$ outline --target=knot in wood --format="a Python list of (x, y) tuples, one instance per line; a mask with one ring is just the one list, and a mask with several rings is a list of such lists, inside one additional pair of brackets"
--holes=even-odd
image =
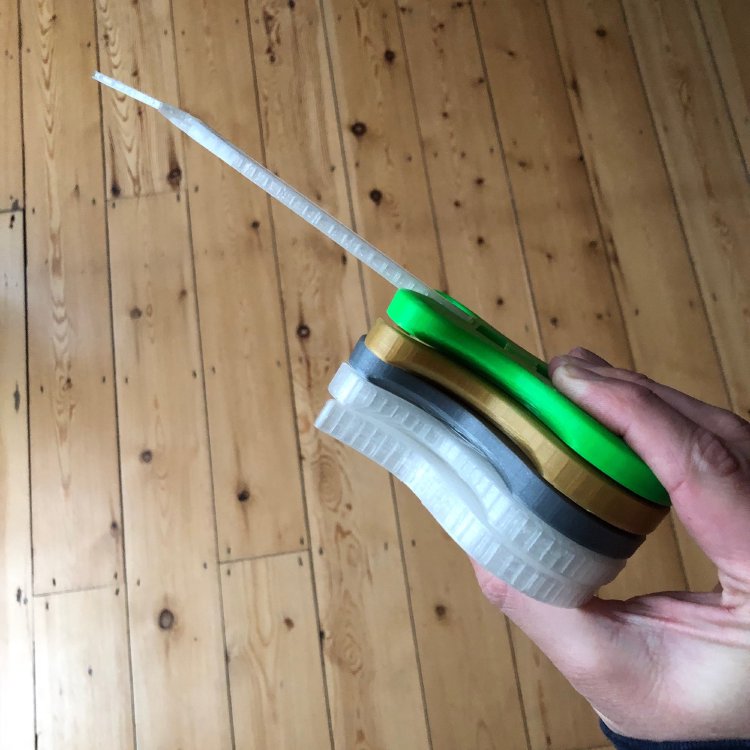
[(159, 614), (158, 618), (158, 622), (160, 629), (164, 630), (168, 630), (173, 627), (175, 618), (173, 613), (169, 609), (165, 608)]

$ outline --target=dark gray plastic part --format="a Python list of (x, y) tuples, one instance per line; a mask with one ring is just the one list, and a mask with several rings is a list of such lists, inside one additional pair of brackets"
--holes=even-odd
[(427, 381), (381, 360), (366, 346), (362, 336), (349, 359), (349, 364), (370, 381), (419, 407), (448, 426), (489, 460), (511, 489), (537, 516), (570, 539), (589, 549), (612, 558), (623, 559), (632, 555), (645, 538), (613, 527), (561, 494), (543, 479), (514, 445), (497, 430), (488, 425), (454, 397)]

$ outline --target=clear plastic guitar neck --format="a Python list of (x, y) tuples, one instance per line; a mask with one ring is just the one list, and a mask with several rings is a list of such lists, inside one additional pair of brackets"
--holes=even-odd
[(202, 121), (188, 113), (99, 72), (94, 72), (93, 79), (160, 112), (166, 119), (192, 139), (325, 235), (397, 288), (408, 289), (432, 298), (460, 317), (468, 317), (430, 287), (305, 196), (216, 132)]

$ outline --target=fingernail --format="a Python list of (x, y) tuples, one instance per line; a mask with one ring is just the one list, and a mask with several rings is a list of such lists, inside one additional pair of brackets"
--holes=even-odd
[(553, 382), (558, 389), (569, 396), (575, 398), (583, 395), (587, 389), (589, 383), (602, 380), (599, 376), (587, 369), (574, 364), (564, 363), (553, 372)]
[(570, 359), (568, 355), (556, 355), (551, 358), (549, 362), (550, 366), (554, 364), (561, 366), (567, 363)]
[(551, 358), (549, 362), (549, 369), (551, 373), (553, 373), (560, 368), (571, 365), (574, 358), (569, 355), (556, 355)]

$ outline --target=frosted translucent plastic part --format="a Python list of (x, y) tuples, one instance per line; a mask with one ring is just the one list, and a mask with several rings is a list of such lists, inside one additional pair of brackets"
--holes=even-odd
[(561, 535), (538, 518), (512, 494), (490, 463), (438, 421), (413, 405), (367, 381), (348, 365), (344, 363), (328, 388), (336, 400), (327, 403), (316, 423), (318, 428), (377, 462), (409, 486), (448, 533), (464, 550), (494, 574), (530, 596), (558, 606), (576, 606), (588, 600), (600, 586), (612, 580), (624, 565), (624, 561), (611, 559), (587, 549)]
[(400, 430), (331, 400), (326, 404), (317, 421), (318, 428), (379, 464), (410, 488), (456, 543), (468, 554), (493, 574), (526, 594), (544, 602), (562, 607), (573, 607), (585, 603), (596, 591), (596, 585), (587, 585), (553, 574), (540, 562), (522, 554), (488, 524), (469, 509), (477, 503), (476, 492), (460, 479), (453, 469), (405, 435)]
[(593, 551), (611, 558), (622, 559), (630, 557), (645, 539), (609, 525), (556, 490), (541, 476), (502, 432), (491, 427), (469, 408), (451, 395), (422, 378), (385, 362), (370, 350), (362, 337), (350, 355), (349, 364), (368, 381), (401, 398), (429, 414), (462, 438), (487, 459), (516, 497), (546, 523), (566, 537)]
[(432, 298), (454, 314), (465, 319), (469, 317), (420, 280), (337, 219), (332, 216), (244, 152), (222, 137), (202, 121), (186, 112), (143, 93), (132, 87), (97, 71), (92, 75), (95, 80), (158, 111), (170, 122), (191, 138), (317, 229), (396, 287), (408, 289)]

